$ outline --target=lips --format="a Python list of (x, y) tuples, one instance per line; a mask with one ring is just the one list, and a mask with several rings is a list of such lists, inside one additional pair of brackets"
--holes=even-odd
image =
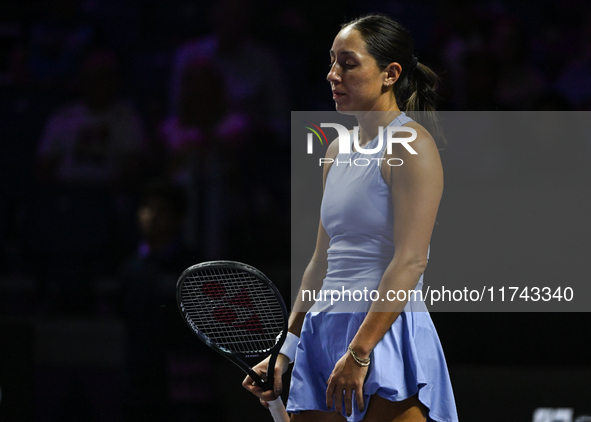
[(339, 91), (334, 90), (332, 91), (333, 93), (333, 99), (335, 100), (339, 98), (340, 98), (345, 95), (344, 93)]

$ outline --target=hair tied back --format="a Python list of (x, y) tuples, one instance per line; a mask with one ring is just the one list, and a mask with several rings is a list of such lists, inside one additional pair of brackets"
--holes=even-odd
[(417, 57), (413, 55), (409, 67), (408, 77), (410, 77), (417, 66), (418, 64), (418, 59)]

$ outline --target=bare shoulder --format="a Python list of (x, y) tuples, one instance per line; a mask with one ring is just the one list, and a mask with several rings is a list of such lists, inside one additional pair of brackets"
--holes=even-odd
[(423, 126), (415, 121), (411, 121), (403, 126), (408, 127), (415, 129), (417, 133), (417, 138), (412, 144), (414, 149), (418, 152), (420, 149), (425, 151), (433, 149), (438, 150), (436, 143), (433, 137), (427, 129)]
[[(427, 129), (415, 121), (411, 121), (403, 126), (415, 129), (417, 136), (413, 141), (405, 143), (417, 153), (413, 155), (406, 147), (404, 143), (392, 143), (392, 147), (390, 152), (386, 151), (381, 168), (382, 174), (386, 182), (390, 184), (396, 174), (410, 176), (413, 174), (424, 173), (430, 174), (433, 177), (442, 178), (442, 167), (438, 148), (434, 139)], [(403, 137), (408, 136), (406, 133), (396, 133), (395, 137)], [(394, 163), (399, 165), (386, 165), (389, 163)]]
[[(405, 144), (409, 145), (417, 154), (412, 154), (403, 142), (397, 143), (392, 143), (392, 147), (390, 153), (386, 153), (385, 156), (391, 158), (396, 157), (401, 158), (406, 161), (408, 159), (414, 162), (431, 159), (435, 157), (439, 158), (439, 152), (435, 141), (433, 137), (425, 127), (414, 121), (412, 121), (402, 126), (414, 129), (417, 134), (417, 138)], [(408, 137), (408, 134), (403, 132), (394, 133), (394, 138), (401, 138)]]

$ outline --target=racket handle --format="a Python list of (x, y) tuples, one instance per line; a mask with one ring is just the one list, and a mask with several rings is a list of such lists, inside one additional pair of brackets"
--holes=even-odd
[(268, 401), (269, 406), (269, 410), (275, 422), (289, 422), (290, 420), (281, 397), (278, 398), (272, 401)]

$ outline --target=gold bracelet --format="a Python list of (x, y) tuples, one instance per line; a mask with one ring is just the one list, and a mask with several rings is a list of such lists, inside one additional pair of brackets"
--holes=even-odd
[(357, 356), (357, 355), (351, 347), (349, 344), (348, 349), (348, 350), (355, 361), (361, 366), (365, 367), (369, 366), (370, 362), (370, 358), (363, 359)]

